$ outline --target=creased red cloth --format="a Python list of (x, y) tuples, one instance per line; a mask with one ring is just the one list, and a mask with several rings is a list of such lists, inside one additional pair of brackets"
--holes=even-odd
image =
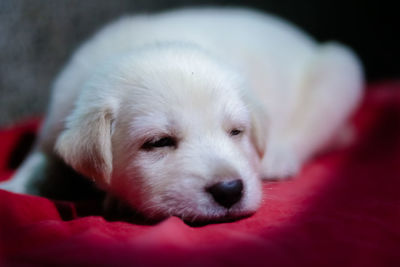
[[(350, 146), (321, 155), (309, 162), (294, 180), (282, 182), (264, 183), (264, 202), (259, 211), (249, 218), (230, 223), (212, 224), (200, 227), (191, 227), (174, 217), (152, 226), (136, 225), (124, 222), (107, 222), (102, 217), (92, 216), (79, 218), (75, 211), (77, 203), (55, 202), (45, 198), (15, 194), (0, 190), (0, 266), (4, 265), (119, 266), (333, 266), (400, 266), (400, 82), (392, 82), (370, 86), (362, 106), (353, 119), (357, 132), (356, 142)], [(36, 131), (37, 121), (27, 123), (0, 131), (0, 179), (7, 179), (14, 171), (7, 168), (8, 158), (22, 134), (27, 131)], [(63, 221), (65, 211), (72, 217), (71, 221)]]

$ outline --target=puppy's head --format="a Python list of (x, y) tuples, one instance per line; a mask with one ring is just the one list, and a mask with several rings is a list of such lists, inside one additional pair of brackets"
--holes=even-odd
[(87, 83), (67, 121), (66, 128), (57, 140), (56, 148), (60, 156), (77, 171), (93, 179), (104, 189), (121, 198), (146, 216), (155, 218), (173, 215), (189, 220), (211, 220), (244, 216), (253, 213), (259, 205), (261, 197), (261, 188), (258, 175), (258, 154), (262, 154), (264, 145), (260, 126), (243, 101), (244, 83), (240, 75), (214, 60), (204, 52), (194, 47), (179, 45), (168, 45), (141, 50), (120, 58), (103, 69)]

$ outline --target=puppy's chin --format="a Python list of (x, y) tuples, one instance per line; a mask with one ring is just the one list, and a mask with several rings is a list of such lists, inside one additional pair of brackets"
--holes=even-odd
[(195, 227), (205, 226), (206, 225), (211, 224), (228, 223), (237, 221), (243, 219), (247, 218), (253, 215), (256, 211), (246, 211), (248, 212), (232, 213), (227, 213), (225, 216), (221, 217), (197, 217), (194, 219), (187, 218), (182, 220), (187, 224), (187, 225)]
[(110, 221), (124, 221), (140, 225), (154, 225), (159, 223), (171, 217), (176, 217), (181, 219), (185, 223), (190, 226), (194, 227), (198, 227), (203, 226), (210, 224), (227, 223), (234, 222), (243, 219), (247, 218), (253, 215), (257, 211), (235, 212), (226, 212), (226, 214), (222, 216), (211, 215), (207, 216), (206, 215), (198, 216), (200, 215), (187, 216), (183, 217), (178, 215), (166, 215), (161, 213), (157, 214), (154, 214), (150, 217), (129, 207), (122, 210), (115, 210), (106, 212), (104, 215), (105, 218)]
[(138, 210), (146, 217), (152, 219), (164, 219), (173, 216), (178, 217), (188, 224), (199, 225), (211, 223), (219, 223), (239, 220), (252, 215), (257, 211), (261, 203), (261, 191), (252, 192), (251, 198), (248, 193), (241, 201), (228, 208), (223, 207), (214, 201), (211, 196), (203, 197), (202, 199), (193, 197), (196, 195), (194, 194), (192, 199), (186, 199), (170, 198), (157, 203), (153, 203), (147, 206), (143, 206)]
[(229, 209), (224, 208), (217, 206), (199, 210), (195, 208), (189, 210), (185, 209), (180, 210), (175, 207), (166, 207), (162, 205), (153, 209), (146, 208), (142, 209), (138, 209), (117, 197), (110, 197), (109, 195), (104, 203), (104, 217), (108, 220), (113, 221), (122, 220), (137, 224), (144, 224), (149, 225), (156, 224), (172, 216), (180, 218), (187, 224), (191, 226), (200, 226), (208, 224), (231, 222), (249, 217), (255, 213), (258, 207), (258, 205), (250, 209), (249, 208), (245, 209), (240, 204)]
[(230, 209), (220, 214), (199, 215), (180, 217), (185, 223), (191, 226), (201, 226), (209, 224), (222, 223), (227, 223), (237, 221), (251, 216), (257, 211), (255, 210), (230, 210)]
[(225, 210), (227, 211), (217, 214), (213, 213), (207, 214), (188, 214), (180, 215), (179, 213), (170, 215), (165, 214), (161, 213), (155, 213), (150, 217), (140, 212), (136, 212), (130, 219), (130, 221), (135, 222), (139, 220), (152, 224), (160, 222), (170, 217), (175, 217), (179, 218), (187, 224), (194, 227), (199, 226), (210, 224), (223, 223), (227, 223), (237, 221), (242, 219), (247, 218), (255, 214), (256, 210), (248, 210), (244, 211), (240, 210)]

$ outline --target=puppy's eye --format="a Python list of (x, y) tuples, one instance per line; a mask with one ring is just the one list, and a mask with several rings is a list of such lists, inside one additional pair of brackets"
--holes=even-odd
[(230, 136), (237, 136), (242, 134), (244, 130), (237, 128), (235, 128), (230, 131)]
[(167, 136), (157, 140), (153, 140), (145, 142), (142, 146), (141, 148), (146, 150), (155, 149), (153, 148), (171, 147), (176, 147), (177, 143), (176, 139), (172, 137)]

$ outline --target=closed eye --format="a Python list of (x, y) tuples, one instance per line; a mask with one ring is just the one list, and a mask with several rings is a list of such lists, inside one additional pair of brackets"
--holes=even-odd
[(148, 141), (144, 143), (141, 147), (141, 149), (148, 150), (159, 148), (167, 147), (171, 147), (176, 148), (177, 144), (177, 142), (176, 138), (170, 136), (166, 136), (159, 139), (153, 140)]
[(243, 129), (239, 128), (232, 128), (234, 129), (230, 130), (229, 134), (231, 135), (229, 136), (237, 136), (241, 135), (244, 131)]

